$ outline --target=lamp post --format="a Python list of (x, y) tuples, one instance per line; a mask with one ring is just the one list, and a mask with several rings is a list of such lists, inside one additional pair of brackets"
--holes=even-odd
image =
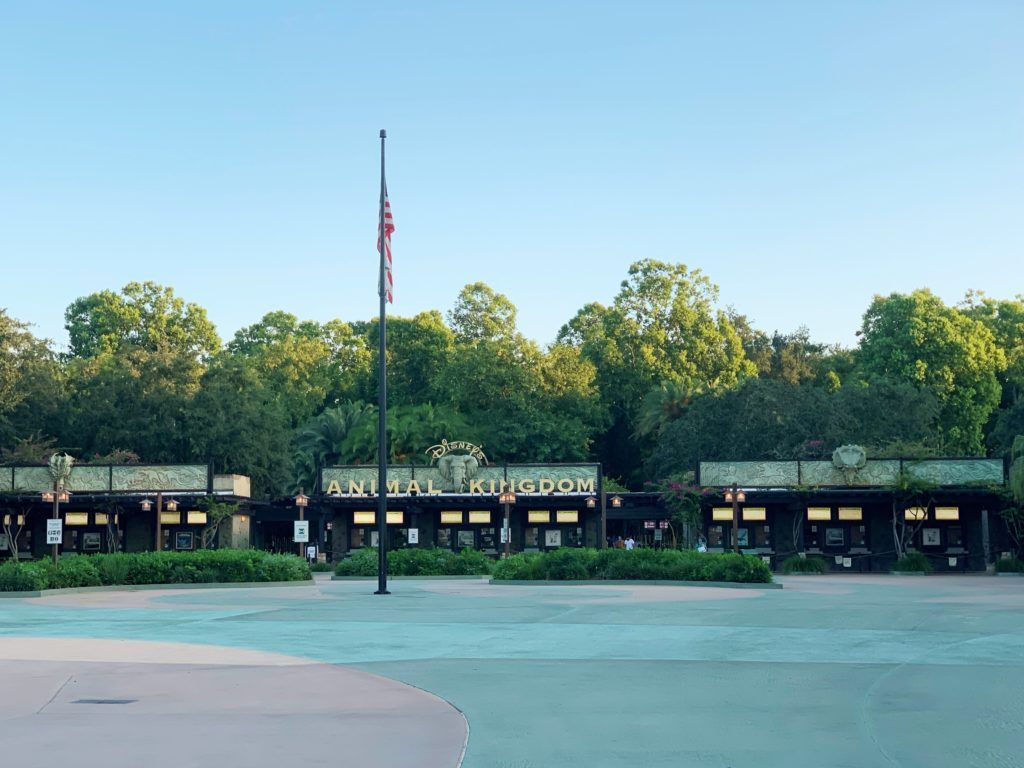
[(740, 504), (745, 503), (745, 491), (738, 489), (737, 484), (733, 483), (731, 489), (727, 489), (724, 495), (725, 501), (732, 504), (732, 540), (734, 552), (738, 554), (740, 553), (738, 533), (740, 511)]
[(503, 535), (504, 551), (504, 557), (507, 558), (510, 554), (510, 541), (511, 537), (510, 524), (510, 506), (516, 502), (516, 494), (511, 491), (503, 491), (499, 496), (499, 501), (504, 507)]
[[(301, 521), (305, 519), (304, 516), (305, 510), (309, 503), (309, 497), (304, 494), (304, 489), (300, 486), (299, 492), (294, 498), (294, 502), (298, 510), (298, 519)], [(304, 542), (298, 542), (298, 553), (300, 557), (304, 556)]]
[[(41, 493), (41, 497), (44, 502), (52, 502), (52, 511), (51, 518), (54, 520), (59, 520), (59, 507), (62, 502), (67, 503), (70, 498), (70, 493), (64, 489), (60, 483), (55, 482), (52, 491), (48, 490)], [(59, 544), (55, 543), (52, 546), (52, 558), (54, 565), (57, 565), (59, 557)]]
[[(605, 523), (604, 505), (602, 504), (599, 535), (600, 539), (599, 548), (604, 549), (607, 544), (606, 521)], [(588, 496), (584, 501), (586, 508), (592, 510), (596, 508), (599, 500), (593, 496)]]
[[(162, 534), (162, 513), (166, 507), (166, 511), (175, 512), (178, 508), (178, 502), (173, 499), (168, 499), (165, 505), (163, 498), (162, 492), (157, 492), (155, 506), (155, 524), (154, 545), (155, 551), (162, 551), (163, 547)], [(144, 512), (148, 512), (154, 509), (154, 503), (147, 498), (140, 501), (140, 509)]]

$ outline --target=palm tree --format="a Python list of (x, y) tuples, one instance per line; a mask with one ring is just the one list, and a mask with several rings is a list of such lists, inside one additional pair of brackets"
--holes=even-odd
[(375, 423), (376, 408), (361, 401), (347, 401), (332, 408), (328, 408), (305, 423), (297, 432), (294, 439), (294, 451), (296, 470), (295, 487), (314, 488), (316, 481), (317, 466), (337, 464), (345, 460), (345, 445), (352, 432), (366, 422)]
[(673, 380), (662, 384), (649, 392), (643, 401), (638, 415), (635, 430), (636, 435), (640, 437), (657, 437), (666, 424), (682, 415), (686, 410), (699, 390), (688, 380)]

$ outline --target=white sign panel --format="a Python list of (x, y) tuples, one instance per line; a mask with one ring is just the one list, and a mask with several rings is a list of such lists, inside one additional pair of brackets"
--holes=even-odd
[(309, 541), (309, 521), (294, 521), (294, 530), (293, 541), (296, 543), (305, 543)]
[(46, 542), (48, 545), (59, 544), (62, 542), (63, 535), (62, 528), (62, 520), (58, 519), (47, 519), (46, 536)]
[(407, 540), (409, 544), (419, 544), (419, 533), (418, 528), (409, 528), (408, 531), (408, 535)]

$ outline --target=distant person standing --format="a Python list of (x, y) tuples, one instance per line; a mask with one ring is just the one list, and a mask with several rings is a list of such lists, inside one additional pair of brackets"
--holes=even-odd
[(626, 538), (624, 546), (627, 551), (633, 550), (635, 546), (635, 542), (632, 536), (630, 535)]

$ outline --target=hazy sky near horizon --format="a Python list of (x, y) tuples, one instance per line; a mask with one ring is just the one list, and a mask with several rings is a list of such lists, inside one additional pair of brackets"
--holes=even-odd
[(0, 6), (0, 307), (63, 343), (63, 309), (79, 295), (151, 279), (206, 307), (223, 339), (275, 308), (316, 320), (369, 318), (376, 313), (376, 222), (379, 176), (378, 129), (388, 129), (388, 186), (396, 222), (394, 315), (449, 308), (462, 285), (482, 279), (517, 303), (521, 331), (544, 343), (587, 301), (610, 302), (632, 261), (649, 256), (702, 269), (721, 289), (720, 298), (767, 331), (808, 326), (814, 339), (849, 344), (873, 295), (927, 286), (952, 303), (973, 287), (1002, 298), (1023, 292), (1024, 150), (1024, 3), (1014, 1), (840, 2), (489, 2), (111, 1), (12, 0)]

